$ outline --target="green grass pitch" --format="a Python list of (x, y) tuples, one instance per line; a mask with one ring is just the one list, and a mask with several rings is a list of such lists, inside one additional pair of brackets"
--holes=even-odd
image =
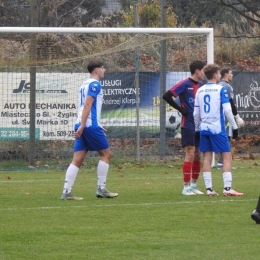
[[(114, 260), (156, 260), (181, 259), (203, 260), (260, 259), (260, 226), (250, 219), (250, 215), (256, 205), (260, 190), (260, 181), (259, 160), (233, 161), (233, 188), (245, 193), (245, 197), (225, 197), (221, 195), (223, 187), (221, 170), (213, 169), (213, 188), (220, 193), (220, 197), (207, 197), (206, 195), (182, 196), (182, 180), (181, 165), (173, 166), (170, 162), (163, 164), (125, 164), (110, 166), (107, 182), (107, 188), (113, 192), (119, 192), (119, 197), (112, 199), (99, 199), (95, 197), (96, 183), (96, 171), (95, 167), (80, 169), (72, 191), (74, 195), (84, 197), (83, 201), (61, 201), (60, 198), (65, 174), (65, 170), (25, 171), (0, 172), (0, 260), (25, 260), (29, 259), (40, 260), (64, 260), (68, 259), (83, 260), (101, 259)], [(198, 183), (199, 189), (204, 190), (204, 184), (202, 174)]]

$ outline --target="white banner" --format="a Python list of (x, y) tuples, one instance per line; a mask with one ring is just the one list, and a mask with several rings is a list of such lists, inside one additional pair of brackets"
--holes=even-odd
[[(77, 116), (78, 90), (83, 81), (88, 77), (88, 74), (78, 73), (37, 73), (36, 80), (36, 112), (35, 116), (36, 140), (64, 140), (73, 139), (73, 128)], [(16, 139), (25, 140), (29, 139), (30, 113), (30, 73), (1, 73), (0, 90), (1, 105), (0, 106), (0, 140), (5, 140)]]
[[(36, 94), (35, 117), (35, 134), (36, 140), (73, 140), (73, 131), (78, 109), (78, 91), (83, 82), (89, 77), (89, 74), (79, 73), (36, 73)], [(0, 140), (28, 140), (30, 131), (30, 73), (5, 73), (0, 73), (0, 96), (1, 100), (0, 109)], [(135, 98), (134, 73), (110, 73), (101, 83), (103, 89), (104, 97), (103, 102), (104, 110), (102, 114), (101, 125), (105, 127), (111, 126), (116, 127), (136, 126)], [(142, 80), (140, 99), (139, 123), (140, 127), (152, 126), (157, 127), (156, 132), (160, 124), (160, 94), (159, 73), (139, 73)], [(181, 115), (175, 110), (169, 107), (166, 114), (166, 128), (173, 130), (178, 129), (181, 119)], [(171, 72), (167, 73), (166, 90), (174, 85), (188, 73), (182, 73)], [(118, 110), (122, 109), (122, 115), (118, 117)]]

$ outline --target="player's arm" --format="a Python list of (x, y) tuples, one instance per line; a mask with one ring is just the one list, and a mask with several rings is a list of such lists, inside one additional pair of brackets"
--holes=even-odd
[(232, 112), (235, 118), (235, 120), (237, 124), (238, 128), (239, 128), (243, 127), (245, 123), (244, 122), (244, 121), (239, 115), (237, 111), (237, 109), (232, 98), (230, 99), (229, 99), (232, 110)]
[(78, 129), (74, 134), (75, 139), (76, 138), (80, 137), (83, 131), (86, 124), (87, 119), (90, 113), (92, 105), (95, 99), (99, 93), (101, 89), (101, 86), (99, 82), (95, 81), (94, 81), (89, 84), (89, 86), (87, 92), (84, 96), (86, 95), (86, 96), (83, 107), (81, 118), (81, 123)]
[(225, 86), (227, 91), (228, 96), (232, 110), (233, 115), (234, 115), (236, 123), (237, 123), (238, 128), (243, 127), (244, 125), (244, 121), (239, 115), (237, 111), (237, 107), (235, 105), (232, 96), (233, 98), (232, 92), (233, 94), (233, 90), (232, 87), (228, 84), (229, 85)]
[(233, 130), (233, 133), (232, 138), (235, 139), (238, 137), (238, 127), (234, 118), (232, 111), (231, 106), (229, 102), (222, 104), (225, 115), (229, 122)]
[(237, 114), (237, 109), (232, 98), (229, 99), (232, 111), (232, 112), (235, 117), (238, 113)]
[(232, 127), (232, 129), (236, 129), (238, 128), (232, 112), (231, 106), (229, 102), (222, 104), (225, 115), (227, 118), (229, 122)]
[(81, 136), (83, 131), (86, 124), (87, 119), (90, 113), (91, 107), (94, 101), (94, 97), (87, 95), (87, 97), (86, 97), (82, 113), (81, 119), (81, 123), (78, 129), (74, 134), (74, 137), (77, 138)]
[(188, 113), (185, 109), (178, 105), (173, 99), (173, 95), (171, 91), (169, 90), (163, 95), (163, 99), (170, 105), (177, 110), (184, 116), (186, 116)]
[(221, 96), (221, 101), (224, 113), (231, 126), (233, 130), (233, 134), (232, 138), (235, 139), (238, 137), (238, 128), (232, 112), (231, 103), (230, 105), (229, 99), (227, 93), (227, 91), (225, 87), (223, 87), (220, 94)]
[(223, 86), (220, 92), (221, 102), (225, 115), (227, 118), (229, 122), (232, 127), (232, 129), (236, 129), (238, 128), (233, 115), (231, 105), (229, 101), (228, 91), (227, 90), (225, 86)]
[(195, 132), (199, 132), (200, 130), (200, 108), (198, 100), (198, 97), (197, 92), (195, 98), (194, 110), (193, 114), (194, 118), (195, 128)]
[(231, 86), (225, 81), (221, 81), (219, 84), (222, 86), (226, 88), (226, 94), (230, 102), (230, 103), (232, 110), (233, 115), (236, 116), (237, 114), (237, 109), (234, 103), (233, 98), (233, 90)]

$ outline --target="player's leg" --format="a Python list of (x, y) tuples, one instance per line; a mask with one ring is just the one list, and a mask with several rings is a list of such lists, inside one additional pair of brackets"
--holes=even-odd
[(184, 128), (181, 129), (182, 141), (182, 147), (184, 147), (185, 152), (185, 156), (182, 169), (183, 173), (183, 182), (184, 186), (183, 188), (182, 195), (197, 195), (191, 191), (190, 186), (192, 170), (192, 165), (194, 160), (195, 146), (195, 131), (190, 129)]
[[(80, 138), (76, 138), (74, 142), (74, 153), (72, 161), (68, 168), (66, 172), (64, 185), (63, 192), (61, 198), (63, 200), (81, 200), (84, 198), (73, 196), (71, 193), (72, 187), (73, 185), (79, 170), (82, 164), (86, 154), (88, 150), (88, 147), (85, 136), (87, 134), (86, 131), (86, 127), (85, 127), (82, 134)], [(74, 129), (75, 132), (79, 126), (79, 124), (75, 124)]]
[(198, 195), (200, 195), (205, 194), (199, 190), (197, 186), (197, 182), (200, 174), (201, 166), (201, 155), (199, 151), (200, 139), (199, 137), (195, 136), (195, 146), (194, 157), (192, 165), (191, 185), (191, 191), (194, 193)]
[(112, 155), (109, 147), (108, 149), (99, 151), (100, 159), (97, 168), (97, 189), (99, 190), (103, 190), (106, 186), (106, 181), (109, 167), (110, 161), (110, 159)]
[(218, 195), (213, 189), (212, 179), (211, 166), (213, 153), (212, 152), (211, 138), (209, 136), (205, 135), (201, 135), (200, 140), (200, 151), (203, 152), (203, 175), (206, 191), (206, 195), (209, 196), (218, 196)]
[(223, 191), (223, 195), (226, 196), (243, 196), (244, 194), (233, 189), (232, 188), (232, 172), (231, 174), (232, 157), (231, 152), (224, 152), (222, 153), (223, 161), (223, 166), (222, 171), (224, 188)]
[(212, 137), (213, 142), (212, 140), (213, 151), (216, 152), (220, 152), (222, 155), (223, 161), (222, 172), (224, 188), (223, 193), (224, 196), (242, 196), (245, 194), (236, 191), (232, 189), (232, 175), (231, 171), (232, 157), (230, 150), (230, 144), (227, 135), (216, 135)]
[(88, 127), (87, 129), (87, 133), (86, 140), (87, 138), (88, 147), (90, 151), (98, 151), (100, 158), (97, 168), (97, 184), (96, 197), (101, 198), (111, 198), (116, 197), (119, 195), (117, 193), (113, 193), (108, 191), (106, 188), (106, 182), (110, 161), (112, 155), (106, 136), (103, 129), (100, 127)]
[(110, 148), (107, 149), (98, 151), (100, 156), (100, 160), (98, 164), (97, 171), (97, 187), (96, 196), (99, 198), (113, 198), (118, 196), (118, 193), (114, 193), (107, 190), (106, 187), (106, 181), (109, 167), (110, 159), (112, 156), (112, 152), (111, 154)]
[(229, 191), (231, 190), (232, 182), (232, 175), (231, 171), (232, 157), (230, 152), (225, 152), (221, 153), (223, 160), (222, 174), (223, 178), (223, 182), (224, 186), (223, 195), (224, 195)]
[(84, 159), (87, 151), (83, 150), (84, 151), (80, 151), (74, 152), (74, 154), (73, 159), (66, 172), (64, 185), (63, 190), (61, 197), (62, 200), (81, 200), (84, 198), (78, 197), (77, 197), (71, 194), (72, 187), (73, 185), (79, 170), (80, 166), (81, 166)]
[[(217, 169), (221, 169), (223, 165), (223, 159), (221, 153), (218, 153), (218, 162), (216, 166)], [(232, 130), (233, 132), (232, 128), (228, 122), (226, 125), (226, 132), (228, 136), (229, 141), (230, 141), (230, 137), (232, 137)]]
[(260, 224), (260, 196), (259, 196), (257, 205), (255, 210), (252, 212), (251, 217), (256, 223), (256, 224)]
[(206, 190), (206, 195), (211, 197), (212, 196), (218, 196), (218, 192), (217, 194), (213, 189), (212, 178), (211, 168), (212, 158), (212, 152), (210, 151), (206, 151), (205, 153), (204, 151), (203, 169), (203, 176), (205, 184)]
[(192, 167), (194, 155), (195, 150), (195, 146), (185, 146), (185, 156), (182, 169), (183, 173), (183, 183), (184, 187), (183, 188), (182, 195), (197, 195), (190, 190), (191, 181)]
[(221, 169), (223, 165), (223, 161), (221, 153), (218, 153), (218, 161), (216, 167), (217, 169)]

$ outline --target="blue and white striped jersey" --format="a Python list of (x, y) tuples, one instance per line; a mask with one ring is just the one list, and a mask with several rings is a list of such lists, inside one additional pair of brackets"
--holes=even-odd
[(194, 111), (195, 127), (196, 131), (200, 130), (201, 135), (211, 135), (220, 134), (226, 135), (225, 124), (224, 108), (224, 104), (229, 105), (231, 111), (231, 108), (226, 88), (220, 85), (212, 83), (208, 83), (199, 88), (196, 94)]
[(76, 123), (80, 123), (81, 121), (82, 113), (86, 97), (88, 96), (92, 96), (94, 98), (94, 102), (92, 104), (91, 110), (87, 119), (86, 124), (87, 127), (92, 126), (99, 126), (99, 124), (101, 113), (103, 98), (103, 93), (100, 82), (95, 79), (89, 78), (84, 82), (80, 88), (79, 93), (79, 107), (77, 119)]

